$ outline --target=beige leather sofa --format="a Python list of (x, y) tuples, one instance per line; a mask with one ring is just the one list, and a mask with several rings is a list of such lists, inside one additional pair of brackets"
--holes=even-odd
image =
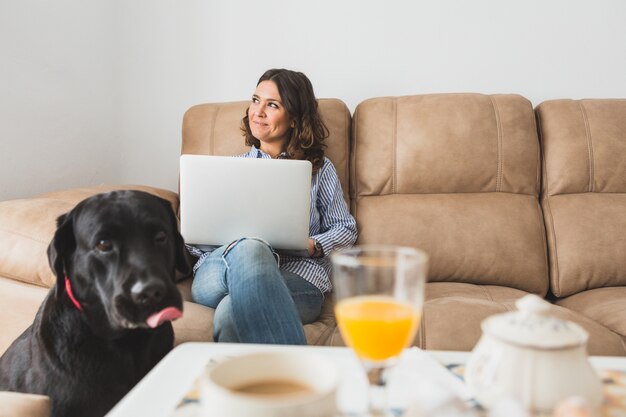
[(479, 322), (487, 316), (514, 309), (513, 301), (529, 292), (545, 296), (555, 303), (554, 314), (582, 325), (590, 333), (589, 352), (596, 355), (625, 355), (626, 326), (626, 100), (561, 100), (542, 103), (534, 113), (531, 103), (519, 95), (434, 95), (372, 99), (361, 104), (355, 110), (351, 151), (351, 202), (360, 233), (359, 243), (377, 242), (419, 246), (429, 253), (431, 261), (423, 323), (416, 344), (427, 349), (470, 350), (480, 336)]
[[(626, 355), (626, 100), (559, 100), (544, 102), (534, 109), (529, 101), (518, 95), (443, 94), (369, 99), (360, 103), (352, 116), (343, 102), (335, 99), (320, 99), (320, 110), (330, 130), (327, 155), (334, 162), (360, 233), (358, 243), (386, 243), (420, 247), (430, 254), (430, 272), (423, 322), (414, 344), (427, 349), (471, 350), (481, 334), (480, 323), (487, 316), (513, 309), (515, 300), (528, 293), (539, 294), (554, 303), (553, 314), (580, 324), (590, 333), (589, 352), (595, 355)], [(95, 188), (59, 191), (28, 199), (0, 202), (0, 353), (31, 321), (53, 278), (44, 252), (54, 232), (54, 219), (88, 195), (120, 187), (104, 186)], [(183, 117), (182, 153), (232, 155), (245, 150), (238, 126), (248, 102), (194, 105)], [(184, 318), (175, 322), (176, 342), (211, 340), (212, 310), (191, 302), (188, 278), (179, 283), (186, 300)], [(330, 299), (319, 321), (304, 327), (310, 344), (343, 345), (332, 315)], [(157, 193), (178, 207), (178, 196), (171, 191), (132, 186)]]

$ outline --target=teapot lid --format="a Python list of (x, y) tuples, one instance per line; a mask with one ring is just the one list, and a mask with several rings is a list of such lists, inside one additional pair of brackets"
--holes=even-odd
[(588, 334), (582, 327), (570, 321), (560, 319), (549, 314), (552, 307), (550, 303), (533, 294), (529, 294), (519, 299), (515, 303), (518, 311), (495, 315), (484, 320), (481, 327), (484, 332), (500, 340), (519, 346), (542, 349), (559, 349), (583, 345), (587, 342)]

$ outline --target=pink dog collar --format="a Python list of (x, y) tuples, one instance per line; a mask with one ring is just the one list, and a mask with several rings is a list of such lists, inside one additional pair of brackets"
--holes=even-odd
[(75, 297), (72, 290), (71, 285), (69, 278), (65, 275), (65, 288), (68, 295), (68, 296), (74, 305), (79, 311), (83, 311), (82, 307), (78, 301)]

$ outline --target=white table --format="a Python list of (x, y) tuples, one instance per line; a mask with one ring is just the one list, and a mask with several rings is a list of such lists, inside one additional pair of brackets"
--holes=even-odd
[[(350, 349), (340, 347), (291, 346), (234, 344), (200, 343), (184, 343), (174, 349), (128, 394), (110, 412), (106, 417), (134, 417), (138, 416), (169, 417), (179, 402), (191, 388), (211, 358), (215, 359), (255, 352), (301, 350), (326, 355), (337, 364), (341, 375), (350, 379), (350, 384), (340, 384), (340, 390), (366, 390), (367, 382), (358, 362)], [(424, 351), (441, 364), (466, 363), (469, 352)], [(618, 369), (626, 371), (626, 357), (591, 357), (591, 363), (598, 369)], [(345, 393), (344, 397), (353, 396), (353, 392)], [(406, 355), (417, 352), (406, 351)]]

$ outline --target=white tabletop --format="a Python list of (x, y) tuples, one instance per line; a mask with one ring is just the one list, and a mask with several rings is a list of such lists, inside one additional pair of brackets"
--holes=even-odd
[[(341, 384), (339, 389), (345, 392), (337, 397), (354, 399), (359, 390), (365, 390), (367, 386), (363, 372), (355, 356), (349, 348), (339, 347), (293, 346), (203, 343), (184, 343), (174, 349), (132, 390), (110, 412), (106, 417), (133, 417), (141, 415), (156, 417), (169, 417), (180, 401), (192, 387), (194, 383), (206, 366), (210, 359), (217, 360), (221, 358), (255, 352), (272, 351), (291, 351), (295, 350), (310, 351), (327, 356), (338, 365), (340, 373), (344, 378), (350, 380), (349, 384)], [(445, 365), (465, 363), (468, 357), (468, 352), (422, 351), (415, 348), (405, 350), (401, 364), (412, 359), (411, 365), (419, 358), (420, 368), (433, 377), (440, 377), (443, 383), (453, 385), (459, 383), (450, 372), (448, 377), (439, 370), (437, 362)], [(592, 357), (591, 362), (597, 369), (617, 369), (626, 370), (626, 357)], [(455, 386), (461, 396), (464, 387)]]

